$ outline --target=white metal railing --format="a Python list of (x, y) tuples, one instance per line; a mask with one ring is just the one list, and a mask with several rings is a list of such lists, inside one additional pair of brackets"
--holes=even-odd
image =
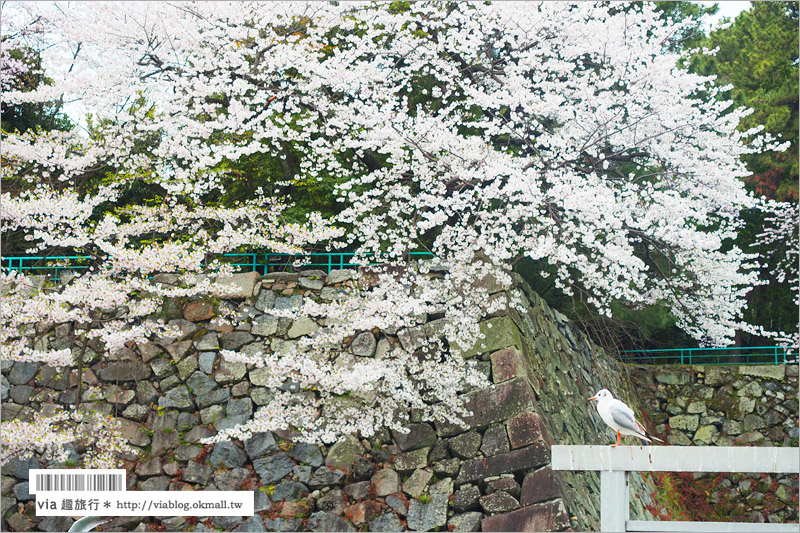
[(587, 446), (553, 445), (551, 464), (552, 470), (581, 470), (600, 471), (601, 481), (601, 532), (638, 532), (642, 531), (671, 532), (787, 533), (798, 531), (798, 523), (780, 524), (721, 522), (694, 522), (648, 521), (630, 520), (628, 476), (631, 471), (662, 472), (726, 472), (759, 473), (800, 473), (800, 449), (796, 447), (721, 447), (667, 446)]

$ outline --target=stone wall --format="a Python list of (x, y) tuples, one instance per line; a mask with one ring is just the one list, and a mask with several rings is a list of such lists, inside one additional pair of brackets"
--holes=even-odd
[[(655, 427), (655, 433), (664, 436), (668, 444), (707, 446), (798, 446), (798, 365), (669, 366), (629, 365), (633, 380), (637, 383), (639, 396)], [(685, 477), (686, 491), (695, 491), (703, 497), (695, 506), (706, 503), (711, 506), (718, 520), (786, 522), (796, 521), (798, 514), (798, 474), (774, 475), (714, 474)]]
[[(129, 490), (249, 490), (254, 491), (257, 515), (239, 518), (129, 517), (116, 519), (107, 529), (126, 530), (350, 531), (436, 530), (495, 531), (599, 529), (599, 476), (595, 473), (566, 473), (549, 470), (550, 444), (610, 444), (614, 437), (586, 399), (603, 386), (633, 406), (638, 405), (624, 368), (586, 340), (563, 316), (552, 310), (520, 280), (525, 310), (496, 314), (481, 325), (486, 338), (464, 356), (474, 357), (495, 386), (466, 393), (467, 406), (473, 411), (468, 428), (414, 419), (408, 434), (383, 433), (369, 440), (350, 436), (329, 447), (293, 442), (291, 432), (259, 434), (248, 441), (202, 446), (198, 440), (244, 421), (271, 398), (258, 369), (220, 359), (219, 349), (251, 351), (290, 342), (318, 326), (306, 317), (295, 321), (270, 316), (270, 310), (298, 306), (303, 297), (329, 300), (355, 280), (355, 271), (342, 271), (260, 275), (253, 273), (236, 275), (239, 296), (221, 302), (176, 300), (166, 303), (161, 315), (181, 331), (179, 336), (131, 346), (111, 359), (97, 356), (98, 347), (87, 346), (88, 368), (84, 371), (81, 409), (115, 414), (123, 422), (123, 433), (140, 454), (125, 457)], [(2, 367), (3, 420), (74, 404), (78, 373), (74, 368), (67, 377), (37, 364), (16, 363)], [(71, 518), (36, 518), (28, 488), (28, 470), (41, 464), (35, 459), (10, 462), (2, 471), (2, 529), (60, 531), (68, 529)], [(394, 332), (361, 331), (351, 348), (363, 357), (374, 356), (393, 344), (436, 332), (434, 317), (424, 317), (418, 327)], [(650, 497), (654, 487), (639, 476), (632, 475), (632, 516), (645, 519), (652, 516), (644, 508), (659, 507)], [(249, 321), (235, 329), (214, 320), (220, 306), (232, 306)], [(65, 347), (70, 333), (62, 327), (40, 342)], [(168, 283), (176, 278), (162, 274), (161, 281)]]

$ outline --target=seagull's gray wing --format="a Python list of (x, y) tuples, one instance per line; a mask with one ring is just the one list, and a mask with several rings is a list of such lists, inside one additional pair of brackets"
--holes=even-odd
[(621, 427), (627, 429), (636, 434), (641, 434), (642, 430), (636, 421), (630, 408), (629, 408), (623, 404), (621, 406), (626, 408), (624, 409), (617, 405), (613, 405), (610, 410), (611, 415), (615, 423)]

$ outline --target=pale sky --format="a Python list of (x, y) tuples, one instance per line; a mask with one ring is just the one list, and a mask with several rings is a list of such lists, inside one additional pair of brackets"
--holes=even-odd
[(700, 1), (699, 4), (710, 6), (716, 3), (719, 5), (719, 10), (716, 15), (707, 18), (708, 24), (712, 27), (716, 25), (723, 17), (728, 17), (732, 22), (741, 11), (749, 9), (751, 2), (747, 1), (720, 1), (716, 2), (710, 1)]

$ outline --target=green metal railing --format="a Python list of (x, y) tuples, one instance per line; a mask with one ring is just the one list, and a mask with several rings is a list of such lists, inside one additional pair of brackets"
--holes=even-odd
[[(307, 269), (311, 268), (322, 269), (328, 272), (335, 269), (357, 268), (361, 265), (352, 261), (356, 254), (351, 252), (333, 253), (286, 254), (278, 253), (238, 253), (222, 254), (223, 260), (234, 266), (250, 268), (251, 271), (257, 271), (263, 274), (276, 271), (287, 272), (294, 272), (295, 268)], [(434, 257), (430, 252), (410, 252), (404, 254), (410, 257)], [(227, 260), (224, 258), (243, 258), (244, 262), (240, 260)], [(371, 262), (366, 265), (375, 265), (379, 262)], [(366, 255), (372, 257), (371, 253)]]
[[(356, 253), (348, 252), (330, 253), (289, 254), (281, 253), (230, 253), (220, 255), (221, 260), (245, 271), (255, 271), (265, 274), (271, 272), (292, 272), (300, 268), (306, 269), (311, 268), (322, 269), (328, 272), (334, 269), (356, 268), (360, 265), (352, 261)], [(13, 256), (0, 258), (2, 268), (7, 271), (13, 270), (38, 274), (49, 274), (52, 281), (59, 281), (63, 271), (84, 270), (90, 268), (85, 263), (91, 260), (91, 256), (79, 256)], [(408, 252), (409, 257), (434, 257), (430, 252)], [(368, 265), (379, 264), (375, 262)]]
[(649, 364), (721, 365), (744, 364), (748, 365), (765, 364), (798, 364), (798, 349), (793, 347), (771, 346), (759, 346), (755, 347), (694, 348), (661, 349), (649, 350), (628, 350), (618, 354), (618, 359), (623, 362)]
[(0, 258), (3, 270), (8, 271), (12, 271), (29, 272), (33, 274), (50, 274), (52, 281), (59, 281), (61, 271), (66, 270), (84, 270), (90, 267), (79, 263), (92, 259), (88, 256), (15, 256), (13, 257), (4, 257)]

